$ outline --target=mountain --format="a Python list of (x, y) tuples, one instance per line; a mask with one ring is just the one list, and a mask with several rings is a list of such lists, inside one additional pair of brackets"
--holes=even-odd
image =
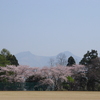
[(49, 64), (51, 58), (55, 60), (53, 61), (56, 61), (56, 59), (59, 54), (63, 54), (66, 55), (66, 59), (67, 59), (71, 56), (73, 56), (74, 60), (75, 58), (76, 63), (80, 63), (78, 62), (82, 59), (80, 57), (76, 56), (70, 52), (68, 51), (62, 52), (55, 56), (39, 56), (35, 55), (28, 51), (24, 52), (21, 52), (15, 55), (20, 65), (27, 65), (33, 67), (37, 67), (50, 66), (50, 62)]

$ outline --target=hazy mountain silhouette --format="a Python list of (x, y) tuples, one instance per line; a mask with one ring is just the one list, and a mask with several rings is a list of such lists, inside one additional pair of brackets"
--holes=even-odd
[[(54, 59), (56, 62), (57, 55), (55, 56), (39, 56), (35, 55), (28, 51), (24, 52), (21, 52), (15, 55), (20, 65), (27, 65), (33, 67), (37, 67), (50, 66), (50, 62), (49, 64), (50, 61), (50, 58)], [(78, 62), (82, 59), (81, 58), (75, 55), (68, 51), (64, 51), (66, 52), (62, 52), (58, 54), (58, 55), (62, 53), (66, 55), (66, 61), (70, 56), (74, 57), (74, 58), (76, 62), (76, 63), (80, 63)]]

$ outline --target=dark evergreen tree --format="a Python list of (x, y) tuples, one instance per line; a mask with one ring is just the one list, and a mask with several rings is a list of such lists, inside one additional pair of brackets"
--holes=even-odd
[(10, 64), (10, 61), (7, 60), (5, 56), (0, 54), (0, 66), (5, 66)]
[(73, 57), (71, 55), (68, 59), (68, 63), (67, 66), (71, 66), (76, 63)]
[(87, 71), (86, 75), (88, 78), (87, 90), (91, 91), (90, 90), (92, 91), (97, 90), (98, 90), (98, 89), (100, 82), (100, 57), (98, 57), (96, 58), (91, 60), (91, 64), (89, 64), (85, 67), (87, 67)]
[(80, 64), (81, 64), (85, 65), (87, 70), (86, 75), (87, 79), (88, 77), (87, 86), (87, 90), (90, 91), (98, 90), (99, 89), (96, 89), (96, 85), (97, 87), (98, 83), (100, 83), (99, 81), (100, 77), (99, 72), (100, 74), (100, 58), (98, 58), (98, 54), (96, 50), (91, 50), (91, 52), (87, 51), (87, 52), (84, 56), (80, 62)]
[(11, 55), (9, 55), (6, 57), (9, 62), (10, 60), (10, 65), (14, 65), (18, 66), (18, 64), (19, 66), (18, 61), (15, 56), (10, 54)]
[(79, 63), (79, 64), (86, 65), (91, 64), (91, 60), (99, 56), (98, 55), (98, 54), (96, 50), (91, 50), (91, 52), (87, 51), (87, 52)]
[(10, 53), (7, 49), (3, 48), (5, 49), (2, 49), (0, 53), (1, 55), (6, 57), (6, 56), (10, 55)]
[(18, 61), (15, 56), (10, 53), (7, 49), (2, 49), (0, 53), (0, 66), (13, 65), (14, 65), (18, 66), (18, 64), (19, 66)]

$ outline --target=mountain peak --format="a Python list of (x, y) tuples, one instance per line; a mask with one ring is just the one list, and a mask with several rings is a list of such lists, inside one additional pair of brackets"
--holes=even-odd
[[(58, 55), (54, 56), (51, 56), (53, 57), (49, 56), (48, 57), (46, 56), (38, 56), (33, 54), (29, 51), (24, 51), (26, 52), (21, 52), (15, 55), (18, 60), (19, 64), (24, 65), (28, 65), (32, 67), (38, 67), (49, 66), (50, 58), (52, 58), (56, 60), (57, 56)], [(80, 63), (79, 62), (81, 58), (75, 55), (68, 51), (63, 51), (65, 52), (60, 52), (66, 55), (66, 59), (67, 59), (71, 56), (73, 56), (76, 61), (76, 63)], [(60, 54), (59, 52), (58, 56)]]
[(61, 53), (68, 54), (73, 54), (69, 51), (65, 51)]

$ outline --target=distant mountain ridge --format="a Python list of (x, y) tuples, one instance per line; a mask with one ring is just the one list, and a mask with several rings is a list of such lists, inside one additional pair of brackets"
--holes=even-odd
[[(38, 56), (33, 54), (29, 51), (25, 51), (27, 52), (21, 52), (15, 55), (20, 65), (27, 65), (31, 67), (37, 67), (50, 66), (49, 62), (51, 58), (55, 60), (56, 60), (57, 54), (56, 56)], [(74, 58), (76, 62), (76, 63), (80, 63), (78, 62), (82, 59), (81, 58), (75, 55), (68, 51), (64, 51), (66, 52), (62, 52), (57, 55), (62, 54), (61, 53), (66, 55), (66, 59), (67, 59), (71, 56), (74, 57)]]

